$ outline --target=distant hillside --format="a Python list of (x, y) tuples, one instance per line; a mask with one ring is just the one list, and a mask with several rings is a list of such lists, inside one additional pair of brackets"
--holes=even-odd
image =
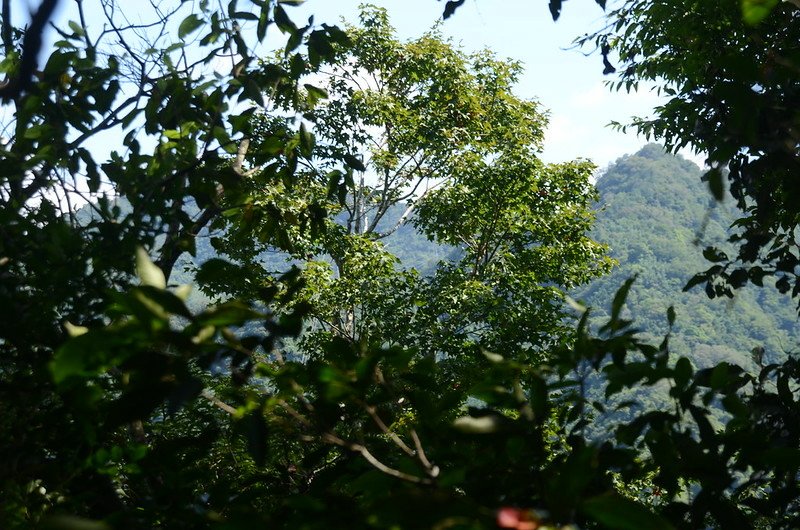
[(659, 145), (650, 144), (633, 155), (622, 157), (606, 169), (597, 183), (601, 197), (594, 237), (612, 247), (612, 255), (621, 264), (611, 273), (574, 294), (596, 308), (601, 315), (626, 278), (638, 273), (638, 278), (629, 296), (627, 308), (639, 328), (656, 338), (666, 331), (666, 309), (673, 304), (678, 315), (672, 341), (674, 352), (691, 357), (697, 366), (706, 366), (726, 359), (749, 367), (751, 361), (749, 352), (756, 346), (765, 346), (769, 356), (780, 356), (796, 349), (800, 330), (792, 301), (771, 288), (748, 288), (740, 290), (734, 299), (708, 299), (701, 287), (682, 294), (682, 288), (694, 274), (709, 267), (702, 255), (702, 247), (711, 244), (724, 247), (726, 228), (735, 217), (730, 200), (720, 205), (715, 204), (700, 177), (702, 172), (696, 165), (682, 158), (669, 155)]
[[(639, 276), (629, 296), (627, 310), (637, 327), (655, 340), (660, 340), (666, 330), (666, 310), (672, 304), (678, 314), (671, 344), (675, 353), (691, 357), (697, 366), (708, 366), (726, 359), (752, 368), (749, 352), (756, 346), (765, 346), (770, 361), (798, 348), (800, 329), (792, 301), (769, 287), (761, 289), (750, 286), (739, 291), (734, 299), (708, 299), (701, 287), (684, 294), (681, 289), (694, 274), (709, 267), (702, 255), (702, 247), (711, 244), (724, 247), (726, 228), (736, 216), (730, 200), (718, 206), (700, 180), (702, 172), (696, 165), (682, 158), (667, 154), (659, 145), (650, 144), (633, 155), (624, 156), (608, 167), (597, 180), (600, 197), (594, 238), (609, 245), (613, 256), (620, 264), (612, 273), (571, 294), (592, 307), (598, 319), (602, 317), (616, 291), (626, 279), (635, 274)], [(402, 268), (415, 268), (423, 274), (431, 274), (440, 260), (457, 259), (459, 249), (434, 245), (407, 223), (384, 241), (388, 249), (398, 257)], [(193, 283), (192, 272), (195, 266), (216, 255), (206, 232), (197, 241), (197, 256), (193, 261), (187, 256), (179, 264), (171, 279), (172, 283)], [(285, 270), (292, 265), (283, 254), (266, 252), (261, 257), (268, 270)], [(384, 230), (392, 227), (405, 208), (398, 205), (386, 215)], [(207, 304), (209, 300), (196, 290), (191, 303), (197, 307)]]

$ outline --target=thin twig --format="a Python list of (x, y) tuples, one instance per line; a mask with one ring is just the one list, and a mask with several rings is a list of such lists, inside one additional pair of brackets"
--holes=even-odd
[(362, 407), (366, 410), (376, 424), (385, 435), (389, 436), (392, 441), (402, 450), (407, 454), (412, 457), (416, 456), (415, 452), (395, 433), (385, 424), (378, 414), (374, 406), (365, 403), (361, 403)]
[(206, 389), (202, 391), (201, 396), (208, 400), (214, 405), (224, 411), (231, 415), (235, 415), (237, 413), (237, 409), (226, 403), (222, 401)]
[(431, 463), (428, 459), (424, 450), (420, 439), (418, 435), (414, 429), (411, 429), (410, 434), (414, 443), (416, 450), (417, 456), (421, 462), (433, 477), (438, 476), (439, 468)]
[(433, 482), (429, 479), (420, 477), (399, 471), (384, 464), (380, 461), (363, 445), (346, 441), (331, 433), (324, 433), (323, 440), (361, 454), (372, 466), (383, 473), (405, 481), (417, 484), (430, 484)]

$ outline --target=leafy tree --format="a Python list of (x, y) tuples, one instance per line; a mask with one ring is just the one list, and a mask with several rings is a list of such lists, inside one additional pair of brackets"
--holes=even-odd
[[(584, 235), (594, 219), (588, 207), (595, 193), (588, 180), (593, 167), (585, 162), (546, 166), (534, 156), (541, 143), (545, 118), (534, 102), (521, 100), (511, 93), (521, 66), (498, 60), (486, 51), (469, 56), (447, 43), (434, 31), (406, 44), (397, 40), (384, 10), (366, 6), (361, 13), (361, 27), (347, 27), (350, 46), (339, 48), (339, 60), (318, 73), (329, 99), (317, 104), (302, 116), (313, 124), (316, 143), (300, 159), (303, 183), (288, 191), (283, 183), (261, 179), (260, 200), (281, 209), (295, 200), (305, 204), (314, 197), (340, 200), (326, 205), (332, 216), (324, 236), (315, 238), (299, 232), (251, 248), (250, 269), (265, 249), (278, 247), (298, 261), (314, 257), (305, 268), (306, 299), (312, 302), (320, 331), (303, 338), (306, 345), (330, 336), (415, 347), (429, 354), (463, 356), (464, 348), (476, 344), (489, 349), (527, 351), (534, 357), (543, 355), (543, 348), (570, 333), (563, 321), (560, 289), (583, 283), (609, 268), (602, 248)], [(439, 268), (430, 279), (396, 270), (396, 259), (380, 242), (410, 221), (433, 240), (462, 249), (462, 259)], [(260, 143), (272, 143), (292, 121), (262, 118)], [(217, 246), (241, 258), (242, 239), (234, 238)], [(245, 235), (253, 224), (249, 203), (241, 215)], [(336, 160), (346, 160), (350, 166), (346, 174), (330, 167)], [(269, 276), (259, 272), (260, 281), (270, 282)], [(272, 217), (264, 215), (263, 224), (273, 223)]]
[[(348, 42), (336, 28), (295, 27), (279, 2), (254, 2), (255, 11), (241, 10), (234, 0), (225, 12), (204, 3), (153, 11), (154, 21), (130, 26), (115, 3), (102, 3), (107, 28), (95, 33), (77, 2), (79, 22), (71, 22), (37, 78), (22, 83), (48, 10), (26, 31), (6, 30), (4, 70), (15, 85), (13, 134), (3, 145), (2, 335), (3, 449), (3, 525), (10, 526), (183, 527), (268, 524), (290, 527), (354, 526), (431, 525), (451, 517), (491, 525), (502, 488), (496, 488), (486, 507), (460, 497), (483, 495), (491, 483), (465, 470), (485, 446), (454, 452), (451, 426), (470, 394), (466, 385), (441, 386), (459, 374), (404, 339), (403, 349), (386, 344), (390, 329), (349, 342), (340, 335), (320, 342), (321, 356), (303, 364), (283, 357), (283, 341), (298, 334), (308, 305), (309, 273), (299, 283), (296, 271), (257, 285), (245, 297), (193, 312), (186, 307), (186, 288), (168, 288), (168, 280), (182, 253), (192, 252), (204, 228), (227, 230), (232, 242), (255, 238), (296, 254), (303, 246), (330, 255), (341, 269), (337, 284), (318, 292), (324, 298), (369, 273), (396, 297), (376, 297), (381, 314), (391, 314), (405, 280), (364, 225), (370, 185), (350, 183), (351, 171), (364, 172), (350, 145), (326, 132), (324, 112), (334, 115), (333, 104), (313, 114), (323, 92), (307, 83), (298, 91), (296, 81)], [(534, 197), (498, 197), (497, 232), (454, 218), (444, 194), (425, 207), (451, 219), (442, 239), (459, 235), (485, 240), (469, 250), (450, 293), (492, 267), (529, 255), (543, 263), (543, 274), (525, 281), (575, 283), (591, 275), (602, 248), (586, 239), (589, 165), (542, 166), (533, 156), (544, 121), (534, 104), (517, 100), (508, 92), (517, 71), (485, 55), (468, 60), (429, 37), (420, 42), (440, 52), (439, 63), (426, 63), (427, 53), (417, 53), (418, 68), (447, 67), (475, 91), (448, 103), (445, 93), (419, 84), (418, 112), (433, 106), (435, 128), (419, 119), (406, 122), (405, 141), (422, 132), (436, 165), (423, 165), (426, 180), (447, 179), (465, 201), (492, 156), (506, 181), (527, 191), (532, 178), (542, 191), (532, 213), (537, 221), (551, 220), (595, 254), (582, 257), (572, 245), (545, 241), (547, 232), (533, 231), (531, 219), (511, 234), (513, 212)], [(289, 35), (284, 62), (255, 63), (251, 47), (272, 26)], [(344, 212), (353, 197), (353, 233), (324, 226), (325, 210), (342, 188)], [(227, 277), (248, 282), (247, 266), (216, 262), (200, 270), (207, 284), (222, 284)], [(88, 143), (111, 131), (123, 131), (122, 149), (100, 162)], [(399, 482), (398, 498), (427, 503), (417, 515), (392, 507), (381, 493), (388, 480)], [(296, 109), (318, 124), (321, 140), (283, 118)], [(449, 155), (434, 135), (448, 130), (469, 140)], [(572, 233), (547, 194), (581, 217)], [(575, 266), (562, 273), (545, 264), (561, 255)], [(393, 202), (408, 177), (396, 166), (397, 185), (385, 198)], [(255, 108), (272, 102), (281, 109), (257, 120)], [(212, 69), (220, 57), (233, 60), (230, 74)], [(413, 285), (415, 294), (439, 295), (431, 284)], [(506, 126), (523, 124), (530, 135), (509, 135)], [(322, 160), (325, 178), (301, 164)], [(488, 97), (497, 98), (493, 114), (480, 114)], [(87, 200), (88, 210), (76, 215), (70, 203)], [(387, 158), (378, 156), (369, 167), (388, 170)], [(534, 465), (546, 461), (541, 436)], [(478, 348), (460, 345), (464, 353), (480, 360)], [(501, 300), (489, 281), (478, 288)], [(4, 3), (4, 27), (10, 28), (11, 13)], [(211, 375), (222, 362), (226, 379)], [(556, 303), (553, 287), (540, 294)], [(510, 482), (522, 476), (503, 474), (497, 478)], [(450, 176), (459, 161), (467, 169)], [(497, 260), (485, 253), (490, 240)], [(375, 271), (370, 255), (385, 265)], [(355, 271), (343, 275), (348, 259)], [(241, 32), (254, 28), (256, 40)], [(272, 87), (266, 100), (260, 87)]]
[[(93, 6), (105, 21), (103, 28), (87, 25), (86, 2), (74, 3), (76, 20), (58, 31), (60, 38), (41, 66), (37, 62), (45, 26), (57, 2), (44, 1), (27, 28), (13, 28), (10, 1), (2, 4), (5, 137), (0, 148), (0, 307), (1, 390), (3, 399), (0, 487), (3, 496), (2, 525), (22, 527), (38, 524), (43, 514), (61, 511), (102, 518), (131, 510), (132, 502), (149, 502), (153, 508), (136, 526), (176, 524), (192, 510), (185, 498), (167, 510), (165, 491), (156, 487), (171, 453), (148, 452), (143, 421), (153, 417), (155, 407), (171, 394), (175, 404), (199, 393), (197, 377), (173, 353), (154, 347), (145, 361), (120, 344), (113, 351), (81, 350), (62, 356), (62, 362), (77, 362), (55, 379), (60, 383), (70, 371), (114, 368), (93, 383), (56, 387), (51, 371), (54, 354), (72, 334), (111, 322), (101, 309), (115, 302), (115, 291), (131, 286), (136, 248), (144, 245), (158, 255), (158, 272), (148, 271), (149, 282), (161, 287), (180, 253), (191, 252), (200, 229), (220, 214), (221, 197), (240, 193), (242, 176), (233, 156), (250, 133), (249, 118), (255, 108), (242, 109), (239, 102), (263, 103), (261, 87), (274, 87), (273, 97), (294, 99), (296, 91), (292, 74), (275, 65), (257, 64), (251, 47), (276, 28), (293, 36), (295, 49), (305, 34), (321, 58), (342, 35), (333, 28), (296, 28), (279, 2), (258, 2), (241, 11), (234, 0), (226, 10), (178, 2), (152, 9), (140, 24), (130, 24), (118, 4), (104, 1)], [(145, 286), (132, 302), (141, 316), (151, 313), (149, 332), (170, 334), (151, 320), (161, 313)], [(123, 138), (105, 160), (98, 153), (107, 138)], [(86, 202), (90, 214), (76, 215), (75, 202)], [(224, 58), (233, 68), (219, 72), (212, 67)], [(138, 341), (135, 331), (122, 341), (129, 345)], [(123, 209), (114, 197), (123, 196), (131, 208)], [(251, 27), (253, 35), (244, 40), (241, 27)], [(179, 299), (172, 297), (161, 301), (168, 305)], [(130, 398), (119, 399), (126, 387)]]
[[(239, 298), (194, 312), (187, 309), (185, 289), (167, 286), (178, 255), (190, 249), (203, 227), (224, 230), (231, 242), (255, 239), (298, 255), (329, 253), (334, 267), (357, 269), (326, 282), (366, 276), (375, 288), (392, 290), (374, 314), (394, 314), (407, 293), (418, 293), (364, 228), (373, 191), (369, 179), (351, 178), (365, 167), (397, 169), (388, 146), (359, 161), (355, 143), (324, 134), (324, 106), (319, 106), (320, 143), (310, 131), (322, 92), (295, 82), (330, 58), (359, 57), (335, 28), (296, 27), (278, 2), (253, 2), (251, 13), (232, 1), (226, 10), (180, 2), (173, 11), (158, 11), (150, 28), (118, 24), (116, 4), (105, 3), (110, 31), (93, 32), (83, 21), (72, 24), (40, 73), (33, 77), (40, 34), (55, 2), (47, 1), (25, 34), (10, 27), (9, 2), (3, 4), (5, 60), (14, 133), (2, 147), (0, 248), (2, 440), (2, 521), (5, 526), (97, 527), (476, 528), (580, 525), (619, 528), (798, 526), (796, 362), (764, 366), (756, 377), (729, 363), (696, 371), (688, 359), (672, 360), (669, 335), (657, 346), (642, 340), (622, 311), (631, 282), (614, 295), (606, 323), (591, 333), (585, 312), (576, 331), (556, 342), (549, 328), (548, 356), (529, 355), (519, 337), (484, 339), (502, 346), (499, 351), (480, 351), (477, 329), (466, 330), (461, 366), (420, 348), (425, 342), (365, 329), (355, 341), (335, 332), (317, 344), (319, 354), (304, 362), (285, 356), (287, 340), (298, 336), (312, 301), (309, 268), (276, 278), (253, 265), (254, 245), (242, 245), (235, 264), (218, 261), (201, 269), (203, 283), (222, 285), (229, 277)], [(476, 290), (499, 300), (492, 325), (513, 309), (509, 298), (543, 280), (570, 286), (597, 272), (581, 251), (598, 249), (585, 238), (586, 164), (543, 167), (531, 156), (530, 143), (519, 143), (488, 116), (485, 134), (434, 168), (450, 181), (418, 200), (417, 225), (438, 239), (464, 243), (464, 260), (423, 284), (434, 302), (452, 278), (456, 292), (480, 275)], [(626, 405), (586, 398), (586, 379), (597, 371), (609, 398), (637, 385), (668, 385), (670, 406), (641, 410), (604, 442), (586, 438), (593, 411)], [(92, 215), (79, 219), (60, 202), (74, 199), (85, 179), (90, 194), (107, 187), (129, 200), (131, 212), (115, 201), (98, 199)], [(256, 63), (250, 48), (272, 26), (287, 33), (286, 60)], [(121, 149), (101, 165), (85, 143), (113, 127), (128, 131)], [(444, 91), (428, 102), (448, 118), (430, 126), (459, 125), (461, 102)], [(339, 192), (356, 232), (340, 229), (326, 217)], [(477, 192), (486, 192), (495, 209), (478, 219), (463, 215), (452, 200), (486, 209)], [(521, 197), (482, 188), (489, 167)], [(510, 116), (541, 118), (534, 108), (502, 97)], [(266, 123), (235, 104), (240, 100), (270, 107)], [(710, 405), (720, 403), (731, 418), (723, 428), (712, 425)], [(205, 71), (219, 54), (233, 60), (230, 73)], [(561, 238), (552, 242), (538, 227), (549, 219)], [(524, 274), (525, 259), (540, 266), (534, 279)], [(185, 42), (193, 37), (202, 48), (196, 59)], [(549, 250), (570, 266), (555, 271)], [(577, 214), (576, 228), (565, 222), (565, 213)], [(307, 122), (285, 119), (297, 109)], [(406, 131), (425, 130), (412, 119)], [(347, 309), (343, 323), (361, 315)], [(224, 363), (224, 378), (212, 375)]]

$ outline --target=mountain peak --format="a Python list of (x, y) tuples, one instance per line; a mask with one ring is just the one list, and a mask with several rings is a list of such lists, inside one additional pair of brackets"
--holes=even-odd
[(594, 240), (610, 245), (612, 256), (621, 264), (610, 275), (597, 280), (575, 295), (602, 311), (605, 304), (628, 277), (637, 274), (638, 278), (629, 295), (627, 307), (638, 326), (657, 338), (667, 332), (666, 311), (672, 304), (679, 316), (670, 342), (677, 353), (689, 356), (697, 366), (708, 366), (725, 359), (749, 367), (749, 352), (753, 347), (762, 346), (773, 352), (779, 352), (795, 343), (798, 330), (794, 323), (795, 316), (792, 304), (774, 290), (740, 289), (733, 301), (709, 299), (700, 288), (682, 294), (682, 288), (693, 275), (709, 267), (702, 255), (703, 246), (710, 245), (726, 248), (727, 227), (735, 218), (730, 202), (721, 204), (715, 202), (701, 179), (702, 171), (697, 165), (681, 157), (670, 154), (660, 144), (648, 144), (634, 154), (622, 157), (608, 167), (597, 182), (600, 198), (597, 220), (593, 233)]
[(649, 143), (642, 147), (634, 156), (656, 160), (662, 159), (670, 156), (665, 147), (662, 145), (655, 143)]

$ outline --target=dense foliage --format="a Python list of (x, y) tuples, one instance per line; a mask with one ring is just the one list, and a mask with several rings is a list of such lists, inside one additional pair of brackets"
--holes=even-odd
[[(296, 28), (280, 3), (259, 2), (257, 11), (217, 10), (204, 1), (195, 7), (179, 2), (143, 13), (141, 24), (128, 22), (120, 4), (100, 1), (90, 7), (103, 21), (101, 28), (86, 24), (88, 3), (74, 2), (76, 20), (59, 31), (55, 46), (37, 66), (43, 31), (57, 1), (43, 2), (28, 28), (13, 28), (10, 2), (3, 2), (2, 20), (4, 55), (0, 68), (5, 76), (3, 141), (0, 150), (0, 320), (0, 399), (3, 404), (0, 446), (3, 527), (22, 527), (38, 524), (42, 516), (56, 511), (102, 517), (122, 509), (134, 491), (147, 491), (149, 527), (175, 500), (170, 493), (197, 490), (188, 476), (166, 489), (153, 485), (167, 481), (167, 463), (174, 461), (174, 451), (160, 452), (159, 435), (145, 432), (142, 420), (151, 418), (152, 409), (168, 398), (176, 405), (199, 393), (198, 381), (183, 356), (159, 348), (141, 349), (141, 339), (152, 333), (173, 336), (152, 298), (160, 295), (145, 285), (124, 302), (117, 292), (132, 285), (136, 247), (157, 250), (161, 274), (168, 276), (177, 255), (192, 250), (197, 233), (221, 213), (220, 197), (234, 195), (241, 189), (240, 168), (229, 160), (250, 132), (251, 107), (243, 110), (239, 103), (264, 104), (260, 86), (271, 86), (273, 98), (300, 99), (290, 73), (275, 65), (259, 64), (250, 49), (270, 31), (280, 29), (296, 37), (289, 53), (305, 33), (318, 58), (332, 55), (331, 47), (345, 38), (335, 28)], [(79, 346), (61, 353), (62, 365), (72, 367), (54, 379), (51, 367), (55, 351), (86, 327), (100, 328), (111, 322), (132, 332), (107, 354)], [(207, 310), (208, 326), (221, 326), (250, 312), (241, 304)], [(58, 386), (69, 372), (107, 371), (95, 381)], [(197, 437), (220, 430), (211, 420), (172, 434)], [(149, 323), (138, 335), (120, 313), (132, 307)], [(213, 360), (215, 348), (207, 331), (190, 347), (205, 348)], [(80, 220), (73, 213), (74, 202), (88, 202), (93, 214)], [(105, 193), (123, 195), (131, 207), (123, 212)], [(235, 67), (222, 74), (213, 68), (224, 57)], [(167, 517), (186, 518), (189, 504)], [(240, 28), (250, 27), (246, 43)]]
[(696, 366), (706, 368), (723, 361), (733, 362), (749, 369), (755, 369), (752, 358), (752, 348), (762, 347), (769, 351), (772, 360), (781, 360), (797, 346), (798, 329), (790, 298), (772, 289), (763, 289), (752, 286), (738, 290), (733, 299), (710, 299), (702, 289), (693, 289), (680, 295), (681, 290), (696, 273), (708, 266), (702, 251), (709, 245), (727, 249), (728, 227), (740, 214), (729, 202), (720, 204), (709, 197), (701, 180), (702, 171), (691, 162), (667, 154), (661, 146), (650, 144), (635, 154), (623, 157), (604, 170), (596, 182), (600, 196), (598, 217), (593, 232), (593, 237), (610, 245), (612, 255), (620, 264), (613, 272), (574, 292), (574, 296), (597, 308), (597, 317), (604, 314), (604, 304), (627, 278), (636, 275), (637, 279), (628, 296), (627, 309), (645, 335), (655, 339), (668, 331), (663, 316), (668, 307), (673, 305), (678, 315), (672, 331), (671, 348), (690, 358)]
[[(44, 0), (27, 29), (12, 27), (9, 1), (2, 10), (7, 137), (0, 148), (0, 402), (0, 522), (4, 527), (99, 528), (535, 528), (571, 526), (621, 528), (796, 528), (800, 523), (800, 440), (796, 386), (800, 370), (794, 358), (772, 365), (773, 353), (757, 349), (753, 371), (725, 362), (701, 370), (670, 346), (676, 311), (666, 310), (667, 336), (652, 344), (637, 332), (624, 306), (633, 281), (624, 282), (599, 325), (577, 304), (579, 324), (565, 324), (558, 290), (587, 280), (608, 266), (600, 247), (585, 235), (592, 221), (588, 164), (543, 165), (535, 157), (544, 121), (535, 104), (516, 99), (510, 91), (517, 70), (485, 54), (467, 58), (432, 33), (413, 43), (398, 43), (381, 11), (367, 9), (360, 27), (297, 26), (283, 8), (294, 1), (164, 2), (141, 25), (127, 22), (119, 4), (103, 0), (104, 30), (87, 25), (83, 1), (41, 68), (36, 64), (43, 30), (58, 0)], [(599, 36), (604, 60), (615, 45), (634, 82), (661, 67), (668, 82), (677, 82), (690, 107), (665, 107), (651, 129), (677, 145), (688, 142), (708, 150), (714, 163), (731, 160), (732, 193), (751, 216), (741, 226), (745, 244), (765, 228), (777, 254), (760, 258), (780, 261), (778, 289), (792, 268), (790, 187), (797, 147), (788, 97), (793, 93), (794, 3), (770, 4), (743, 22), (737, 5), (631, 1), (623, 4), (620, 40)], [(380, 243), (380, 218), (398, 204), (416, 209), (415, 226), (434, 239), (460, 247), (460, 253), (424, 278), (401, 268)], [(706, 32), (714, 48), (753, 57), (752, 38), (773, 39), (778, 80), (746, 77), (708, 74), (708, 86), (692, 83), (707, 64)], [(201, 264), (196, 280), (219, 304), (189, 310), (187, 287), (168, 284), (179, 258), (209, 234), (225, 257)], [(624, 423), (606, 423), (607, 436), (597, 440), (586, 431), (594, 415), (632, 407), (616, 398), (642, 386), (667, 387), (666, 404), (638, 404)], [(767, 150), (757, 129), (739, 136), (735, 116), (746, 116), (751, 99), (731, 98), (719, 85), (763, 96)], [(288, 39), (280, 56), (258, 62), (253, 48), (275, 29)], [(278, 275), (264, 266), (263, 251), (286, 251), (298, 266)], [(730, 108), (689, 132), (678, 119), (697, 109)], [(667, 60), (679, 40), (700, 47), (685, 50), (688, 68)], [(762, 203), (758, 190), (776, 180), (785, 193)], [(306, 74), (332, 72), (328, 88), (317, 87)], [(628, 28), (655, 49), (633, 50)], [(430, 182), (429, 192), (402, 196), (416, 182)], [(92, 214), (75, 215), (72, 202), (87, 201)], [(711, 295), (729, 292), (712, 277)], [(713, 171), (708, 180), (719, 196), (722, 185)], [(728, 258), (711, 249), (705, 257), (724, 263)], [(108, 157), (98, 150), (119, 138)], [(376, 83), (357, 89), (364, 73)], [(721, 407), (727, 424), (712, 422)], [(746, 275), (756, 283), (768, 269)], [(447, 2), (448, 15), (463, 2)]]
[[(410, 42), (398, 42), (385, 11), (367, 6), (361, 13), (360, 27), (346, 27), (350, 43), (340, 48), (336, 63), (323, 68), (314, 75), (329, 97), (303, 114), (312, 123), (316, 141), (298, 160), (297, 181), (290, 187), (271, 177), (274, 170), (267, 166), (253, 182), (252, 201), (238, 213), (231, 207), (227, 216), (234, 219), (233, 235), (216, 239), (216, 247), (244, 267), (251, 280), (227, 282), (220, 294), (231, 291), (230, 283), (247, 285), (236, 296), (253, 296), (256, 286), (273, 282), (274, 259), (264, 260), (264, 252), (281, 251), (301, 268), (304, 285), (295, 298), (311, 303), (311, 329), (304, 333), (297, 352), (306, 355), (331, 338), (415, 348), (426, 355), (445, 356), (455, 364), (473, 347), (516, 352), (530, 362), (542, 357), (546, 348), (571, 333), (563, 318), (561, 289), (573, 287), (607, 271), (610, 261), (603, 256), (604, 248), (585, 236), (594, 218), (589, 206), (596, 195), (589, 181), (594, 166), (584, 161), (547, 165), (536, 159), (546, 120), (535, 102), (521, 100), (511, 92), (521, 67), (515, 63), (496, 59), (487, 50), (467, 56), (434, 31)], [(383, 245), (386, 238), (411, 222), (428, 239), (458, 249), (461, 253), (424, 277), (410, 271)], [(287, 232), (276, 238), (265, 235), (274, 222), (272, 216), (255, 214), (253, 209), (265, 204), (286, 216), (299, 206), (325, 199), (329, 217), (325, 233)], [(293, 121), (258, 115), (261, 135), (251, 145), (273, 144)], [(200, 282), (223, 264), (216, 259), (199, 269)], [(344, 175), (330, 165), (343, 158), (352, 165)]]
[[(415, 524), (448, 518), (448, 504), (470, 520), (493, 519), (493, 510), (474, 503), (490, 484), (479, 474), (465, 474), (478, 449), (452, 446), (453, 422), (484, 382), (484, 349), (507, 350), (521, 361), (539, 363), (556, 343), (571, 341), (558, 290), (583, 282), (608, 268), (602, 247), (589, 240), (592, 165), (582, 162), (546, 166), (535, 158), (545, 122), (535, 103), (519, 100), (510, 92), (519, 68), (483, 53), (468, 57), (431, 33), (409, 44), (396, 41), (383, 11), (365, 9), (361, 28), (295, 27), (279, 2), (240, 12), (232, 1), (226, 15), (205, 3), (154, 12), (152, 22), (130, 26), (114, 3), (102, 4), (107, 30), (93, 35), (82, 5), (37, 79), (19, 85), (10, 124), (16, 132), (4, 145), (4, 266), (3, 393), (9, 406), (4, 412), (3, 523), (10, 526), (91, 524), (71, 516), (99, 519), (114, 527), (195, 527), (201, 524), (272, 521), (288, 527), (330, 525), (338, 513), (358, 524), (390, 525), (400, 515), (381, 509), (383, 476), (415, 486), (407, 495), (431, 497), (430, 511)], [(380, 242), (383, 215), (403, 202), (406, 211), (388, 231), (403, 227), (413, 208), (417, 227), (430, 238), (462, 247), (456, 259), (427, 276), (402, 270)], [(195, 279), (219, 305), (188, 309), (186, 288), (166, 289), (174, 268), (210, 234), (213, 245), (230, 259), (202, 262)], [(290, 35), (286, 50), (272, 62), (254, 62), (245, 26), (261, 41), (270, 26)], [(7, 40), (6, 73), (12, 81), (27, 74), (15, 58), (33, 53), (19, 31)], [(277, 250), (304, 266), (279, 275), (263, 266), (262, 252)], [(122, 146), (101, 163), (93, 140), (112, 130)], [(303, 79), (311, 70), (331, 80), (322, 89)], [(231, 58), (233, 71), (221, 76), (216, 60)], [(541, 438), (536, 462), (548, 459)], [(317, 517), (303, 512), (306, 503), (316, 506)], [(72, 201), (89, 202), (75, 214)], [(465, 204), (483, 213), (466, 216)], [(364, 77), (376, 85), (361, 89)]]

